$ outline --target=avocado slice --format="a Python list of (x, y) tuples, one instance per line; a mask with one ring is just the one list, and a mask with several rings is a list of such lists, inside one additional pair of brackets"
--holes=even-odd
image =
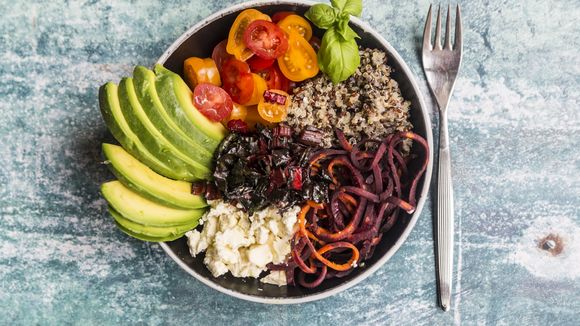
[(185, 209), (193, 209), (206, 207), (207, 203), (203, 197), (191, 194), (191, 183), (183, 181), (178, 181), (166, 178), (158, 174), (141, 162), (132, 156), (120, 146), (104, 143), (102, 147), (105, 156), (110, 164), (109, 166), (117, 178), (127, 187), (144, 197), (151, 200), (170, 207)]
[(184, 235), (184, 233), (195, 228), (198, 224), (198, 220), (194, 220), (193, 222), (179, 226), (169, 227), (161, 227), (145, 226), (131, 221), (125, 218), (111, 207), (109, 207), (109, 212), (117, 224), (117, 225), (130, 232), (131, 237), (137, 235), (147, 237), (149, 241), (171, 241)]
[(110, 81), (99, 88), (99, 101), (101, 113), (108, 128), (115, 138), (129, 153), (158, 173), (167, 177), (175, 179), (182, 179), (185, 177), (178, 173), (160, 161), (148, 151), (140, 140), (131, 130), (125, 119), (121, 110), (118, 95), (118, 86)]
[(154, 69), (157, 76), (156, 81), (156, 87), (161, 101), (168, 114), (180, 128), (207, 147), (213, 153), (225, 136), (227, 132), (221, 123), (211, 121), (198, 111), (193, 104), (193, 94), (187, 85), (180, 76), (165, 68), (161, 65), (157, 64)]
[(211, 151), (205, 147), (202, 142), (198, 142), (192, 139), (176, 125), (166, 112), (159, 98), (155, 84), (155, 74), (150, 70), (142, 66), (138, 66), (134, 68), (133, 81), (137, 96), (140, 103), (149, 120), (153, 122), (162, 135), (179, 150), (201, 164), (208, 167), (212, 168), (213, 150)]
[(167, 165), (185, 175), (190, 175), (182, 180), (190, 181), (209, 178), (211, 172), (209, 168), (197, 162), (180, 151), (167, 140), (159, 131), (155, 125), (156, 122), (149, 120), (137, 98), (132, 77), (122, 79), (119, 85), (119, 99), (122, 111), (131, 130), (140, 137), (141, 142), (147, 147), (150, 152)]
[(187, 210), (168, 207), (149, 200), (141, 196), (137, 193), (124, 186), (120, 181), (115, 180), (105, 183), (101, 186), (101, 191), (104, 197), (111, 206), (124, 217), (132, 221), (143, 225), (164, 227), (181, 225), (189, 223), (199, 219), (204, 213), (206, 209), (199, 209)]

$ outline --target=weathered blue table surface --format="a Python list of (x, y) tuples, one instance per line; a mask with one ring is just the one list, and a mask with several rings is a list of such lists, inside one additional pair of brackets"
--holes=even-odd
[[(0, 0), (0, 324), (93, 324), (231, 324), (235, 325), (364, 324), (438, 325), (443, 324), (579, 325), (580, 321), (580, 58), (579, 1), (515, 1), (481, 0), (463, 2), (465, 57), (449, 112), (456, 201), (456, 257), (453, 308), (445, 314), (436, 307), (431, 213), (428, 204), (411, 236), (396, 255), (374, 275), (348, 291), (319, 302), (290, 306), (269, 306), (241, 301), (214, 291), (187, 275), (156, 245), (133, 240), (120, 233), (107, 215), (97, 187), (111, 176), (101, 163), (100, 142), (111, 139), (98, 111), (97, 88), (103, 83), (130, 74), (134, 65), (152, 65), (168, 45), (193, 23), (238, 1), (115, 1), (111, 0), (49, 1)], [(382, 33), (409, 64), (427, 94), (418, 52), (428, 1), (364, 0), (363, 18)], [(541, 250), (541, 240), (551, 235), (561, 239), (556, 251)]]

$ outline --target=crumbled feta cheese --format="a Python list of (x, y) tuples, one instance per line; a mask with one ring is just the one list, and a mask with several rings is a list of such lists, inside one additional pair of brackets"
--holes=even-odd
[(259, 280), (263, 283), (272, 284), (274, 285), (283, 286), (287, 285), (287, 280), (285, 271), (272, 271), (272, 272)]
[[(266, 265), (270, 263), (278, 264), (284, 262), (291, 250), (290, 245), (290, 240), (294, 233), (298, 214), (300, 207), (296, 206), (290, 208), (282, 214), (274, 205), (254, 213), (250, 216), (239, 208), (221, 200), (209, 202), (211, 208), (199, 222), (204, 225), (202, 232), (195, 230), (186, 233), (191, 255), (195, 256), (204, 251), (205, 255), (204, 263), (215, 277), (231, 272), (234, 277), (258, 277), (266, 269)], [(274, 273), (278, 283), (281, 276)], [(280, 285), (286, 285), (285, 273), (283, 277), (284, 282)]]

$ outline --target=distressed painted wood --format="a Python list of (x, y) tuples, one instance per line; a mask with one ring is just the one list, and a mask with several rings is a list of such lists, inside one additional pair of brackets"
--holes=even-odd
[[(108, 80), (116, 80), (130, 73), (134, 64), (151, 65), (170, 43), (193, 23), (237, 1), (51, 1), (39, 2), (0, 0), (0, 221), (0, 324), (242, 324), (341, 324), (345, 323), (430, 325), (448, 324), (577, 325), (580, 317), (580, 58), (579, 7), (577, 1), (512, 1), (485, 0), (463, 1), (465, 58), (449, 111), (456, 205), (456, 258), (453, 308), (445, 314), (436, 307), (431, 211), (427, 208), (407, 242), (388, 264), (360, 285), (325, 301), (295, 306), (268, 306), (239, 301), (212, 290), (182, 272), (157, 246), (129, 239), (115, 228), (98, 193), (98, 185), (112, 176), (101, 163), (100, 142), (111, 139), (97, 109), (97, 87)], [(428, 1), (365, 0), (363, 17), (399, 50), (427, 91), (417, 55)], [(541, 240), (550, 235), (560, 238), (553, 250), (543, 250)]]

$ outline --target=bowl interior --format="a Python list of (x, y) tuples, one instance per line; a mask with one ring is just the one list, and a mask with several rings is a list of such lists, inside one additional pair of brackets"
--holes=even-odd
[[(393, 228), (383, 236), (381, 243), (377, 246), (373, 257), (365, 262), (365, 266), (357, 268), (354, 272), (344, 278), (327, 280), (319, 287), (312, 289), (308, 289), (300, 287), (280, 287), (261, 283), (254, 278), (240, 279), (227, 275), (214, 278), (203, 263), (203, 255), (194, 258), (190, 256), (185, 237), (168, 243), (166, 248), (173, 252), (186, 266), (180, 264), (196, 277), (205, 279), (223, 289), (231, 295), (231, 291), (247, 296), (254, 297), (258, 302), (262, 299), (299, 298), (325, 293), (358, 277), (374, 265), (384, 256), (396, 250), (395, 244), (405, 240), (401, 237), (408, 234), (407, 229), (413, 226), (417, 216), (402, 214)], [(227, 37), (228, 31), (240, 10), (226, 14), (210, 22), (197, 31), (188, 36), (184, 41), (167, 56), (165, 62), (161, 61), (167, 68), (181, 74), (184, 60), (192, 56), (209, 57), (214, 46)], [(426, 126), (425, 114), (422, 110), (420, 96), (414, 89), (410, 77), (404, 74), (401, 65), (387, 48), (376, 38), (372, 34), (367, 32), (359, 25), (350, 23), (361, 38), (358, 42), (360, 46), (380, 49), (387, 52), (389, 65), (394, 69), (393, 77), (399, 83), (403, 96), (412, 103), (411, 110), (411, 120), (414, 126), (414, 131), (430, 140), (430, 127)], [(303, 14), (309, 6), (302, 4), (266, 4), (262, 3), (252, 7), (270, 15), (278, 11), (293, 11)], [(417, 192), (418, 198), (425, 195), (424, 187), (429, 187), (425, 182), (427, 172), (419, 184)], [(323, 30), (315, 29), (313, 33), (319, 37), (323, 34)], [(419, 208), (414, 214), (421, 213)], [(411, 169), (418, 168), (411, 165)]]

